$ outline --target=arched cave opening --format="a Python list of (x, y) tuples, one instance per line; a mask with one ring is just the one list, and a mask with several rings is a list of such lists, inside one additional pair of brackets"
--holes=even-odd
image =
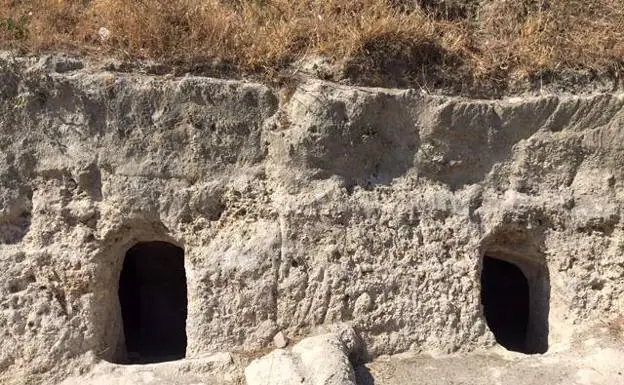
[(118, 291), (125, 339), (125, 356), (120, 362), (132, 364), (162, 362), (185, 358), (187, 341), (185, 328), (187, 315), (187, 292), (183, 249), (168, 242), (139, 242), (127, 251), (121, 272)]
[(548, 345), (548, 329), (549, 287), (547, 273), (535, 265), (525, 264), (521, 267), (514, 263), (486, 255), (483, 259), (483, 264), (481, 274), (481, 300), (486, 321), (499, 344), (509, 350), (527, 354), (543, 353), (547, 351)]

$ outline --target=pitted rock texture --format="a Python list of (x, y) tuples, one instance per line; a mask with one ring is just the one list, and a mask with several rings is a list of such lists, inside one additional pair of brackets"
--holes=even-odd
[(117, 285), (126, 250), (141, 241), (166, 241), (184, 248), (188, 292), (187, 357), (192, 358), (215, 351), (269, 348), (278, 330), (293, 338), (302, 337), (318, 326), (347, 321), (361, 335), (364, 358), (406, 351), (443, 353), (481, 349), (495, 343), (481, 310), (479, 281), (482, 256), (490, 253), (548, 271), (549, 345), (566, 344), (576, 330), (624, 313), (624, 242), (621, 213), (624, 197), (624, 96), (619, 94), (557, 95), (488, 101), (432, 96), (414, 91), (347, 87), (310, 79), (285, 98), (264, 85), (196, 77), (173, 78), (107, 71), (89, 62), (59, 72), (44, 58), (14, 58), (4, 54), (0, 59), (0, 325), (0, 382), (11, 384), (55, 383), (70, 374), (88, 370), (94, 363), (86, 355), (113, 361), (124, 348)]

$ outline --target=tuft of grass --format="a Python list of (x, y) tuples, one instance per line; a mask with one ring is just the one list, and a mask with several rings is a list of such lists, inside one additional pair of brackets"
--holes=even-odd
[(27, 25), (28, 23), (28, 18), (26, 15), (22, 15), (19, 19), (14, 19), (10, 17), (4, 19), (0, 19), (0, 29), (13, 40), (23, 40), (27, 37), (28, 31)]
[[(373, 85), (423, 85), (436, 87), (452, 84), (467, 88), (488, 85), (503, 87), (510, 82), (540, 76), (576, 71), (594, 74), (619, 74), (624, 66), (624, 0), (413, 0), (63, 0), (0, 0), (0, 48), (18, 49), (31, 52), (62, 51), (93, 55), (113, 55), (131, 59), (152, 59), (170, 64), (199, 65), (216, 60), (226, 63), (240, 73), (273, 77), (300, 60), (319, 56), (328, 57), (339, 71), (337, 78), (345, 76), (355, 82)], [(103, 28), (109, 33), (105, 37), (100, 33)]]

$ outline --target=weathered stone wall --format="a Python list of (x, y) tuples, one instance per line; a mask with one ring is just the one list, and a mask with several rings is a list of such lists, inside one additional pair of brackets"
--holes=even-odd
[(621, 213), (624, 196), (624, 95), (546, 96), (489, 101), (455, 99), (406, 91), (347, 87), (311, 80), (298, 86), (293, 94), (281, 95), (262, 85), (194, 77), (174, 78), (115, 72), (68, 59), (13, 59), (5, 55), (0, 63), (0, 373), (29, 382), (45, 382), (66, 371), (90, 365), (84, 354), (111, 360), (120, 348), (122, 328), (116, 288), (125, 252), (139, 241), (162, 240), (184, 247), (188, 288), (188, 358), (215, 350), (265, 348), (279, 329), (291, 337), (304, 336), (316, 325), (347, 321), (361, 334), (369, 357), (408, 350), (442, 352), (477, 349), (494, 343), (481, 311), (479, 274), (483, 254), (490, 253), (547, 271), (550, 296), (550, 345), (564, 343), (573, 331), (624, 311), (624, 242)]

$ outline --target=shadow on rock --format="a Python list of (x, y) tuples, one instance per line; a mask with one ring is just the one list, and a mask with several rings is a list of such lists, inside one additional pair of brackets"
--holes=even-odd
[(373, 385), (375, 384), (375, 380), (370, 371), (369, 368), (364, 365), (354, 366), (354, 371), (357, 385)]

